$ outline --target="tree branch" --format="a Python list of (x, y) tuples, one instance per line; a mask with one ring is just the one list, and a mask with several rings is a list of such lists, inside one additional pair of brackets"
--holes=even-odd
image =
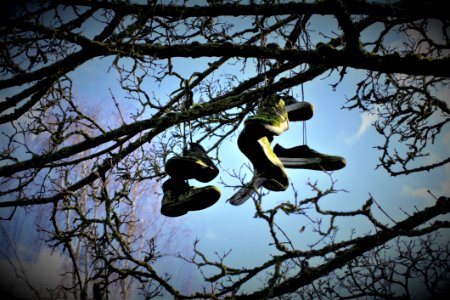
[[(331, 1), (318, 1), (314, 3), (296, 2), (254, 5), (256, 4), (243, 5), (238, 2), (223, 4), (215, 4), (208, 6), (186, 6), (164, 5), (156, 5), (151, 8), (151, 16), (159, 17), (185, 18), (207, 16), (215, 17), (220, 16), (239, 16), (246, 15), (250, 16), (259, 15), (269, 16), (293, 14), (293, 13), (302, 14), (334, 15), (336, 11), (335, 3)], [(428, 1), (424, 3), (417, 1), (412, 2), (405, 1), (401, 1), (391, 4), (377, 3), (361, 1), (351, 1), (348, 10), (349, 14), (364, 15), (374, 14), (383, 17), (397, 17), (412, 18), (416, 17), (441, 18), (449, 18), (443, 2), (437, 1)], [(114, 2), (79, 0), (64, 0), (58, 2), (68, 5), (78, 5), (96, 8), (101, 8), (108, 9), (129, 14), (135, 14), (148, 13), (148, 6), (143, 4), (133, 4), (122, 2)]]
[[(396, 237), (406, 235), (416, 227), (423, 224), (428, 221), (437, 216), (446, 214), (450, 212), (450, 198), (441, 197), (434, 206), (425, 209), (414, 214), (403, 221), (399, 222), (389, 230), (384, 230), (372, 235), (369, 235), (358, 239), (358, 241), (355, 245), (344, 251), (337, 253), (335, 257), (324, 264), (316, 268), (308, 268), (307, 272), (303, 272), (298, 276), (289, 279), (277, 286), (271, 288), (272, 296), (280, 296), (284, 294), (291, 293), (336, 269), (343, 267), (344, 265), (368, 251), (386, 243)], [(267, 288), (250, 294), (235, 296), (235, 299), (263, 299), (268, 293)], [(437, 225), (436, 230), (440, 227)]]

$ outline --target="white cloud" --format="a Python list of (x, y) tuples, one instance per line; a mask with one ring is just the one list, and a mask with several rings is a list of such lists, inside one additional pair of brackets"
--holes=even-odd
[(407, 196), (417, 198), (421, 198), (426, 200), (430, 200), (432, 196), (428, 193), (428, 189), (424, 188), (414, 188), (410, 186), (403, 186), (402, 189), (402, 193)]
[(30, 299), (36, 297), (36, 296), (25, 282), (24, 280), (17, 278), (16, 274), (21, 277), (25, 276), (31, 286), (39, 292), (41, 296), (45, 294), (47, 289), (55, 289), (62, 279), (61, 275), (62, 267), (65, 262), (65, 258), (57, 254), (51, 253), (50, 249), (46, 247), (43, 247), (38, 254), (37, 258), (31, 261), (26, 259), (28, 249), (18, 248), (18, 254), (19, 260), (10, 258), (10, 261), (4, 258), (0, 259), (0, 269), (5, 276), (2, 276), (2, 280), (0, 282), (0, 289), (13, 294), (17, 297), (22, 297), (26, 299)]
[(450, 164), (447, 164), (444, 166), (446, 171), (446, 175), (447, 175), (443, 182), (441, 182), (442, 195), (448, 197), (450, 196)]
[[(24, 299), (37, 299), (36, 292), (43, 299), (62, 299), (62, 291), (61, 286), (72, 286), (71, 280), (70, 263), (68, 258), (55, 252), (52, 252), (50, 248), (46, 247), (41, 248), (35, 259), (29, 260), (30, 253), (33, 249), (21, 247), (17, 247), (17, 254), (18, 258), (9, 258), (9, 261), (0, 254), (0, 272), (1, 276), (0, 285), (0, 292), (6, 292), (15, 298)], [(114, 286), (110, 288), (111, 294), (108, 299), (115, 300), (123, 299), (123, 295)], [(130, 288), (129, 293), (130, 299), (136, 298), (135, 289)], [(69, 292), (64, 298), (70, 300), (75, 299), (73, 294)], [(27, 280), (28, 285), (24, 280), (17, 278), (19, 276)], [(84, 272), (80, 273), (84, 278)], [(36, 290), (33, 293), (32, 289)]]
[(209, 227), (207, 230), (206, 235), (205, 233), (205, 238), (208, 240), (214, 241), (218, 240), (218, 237), (216, 233)]
[(448, 105), (450, 106), (450, 92), (448, 88), (444, 87), (444, 88), (439, 89), (436, 94), (436, 95), (439, 99), (443, 101)]
[(443, 160), (441, 156), (435, 152), (434, 151), (430, 151), (428, 156), (425, 159), (424, 164), (427, 165), (431, 165), (442, 161)]
[(442, 144), (446, 146), (449, 146), (450, 144), (450, 132), (448, 132), (444, 134), (442, 138)]
[(346, 138), (345, 141), (348, 144), (352, 144), (358, 141), (365, 133), (372, 124), (378, 119), (378, 115), (373, 113), (367, 112), (363, 112), (361, 115), (361, 122), (358, 129), (356, 133), (351, 136)]
[(450, 195), (450, 181), (445, 181), (447, 182), (442, 182), (441, 184), (441, 188), (443, 192), (443, 196), (449, 197)]
[(414, 187), (410, 185), (406, 185), (402, 186), (401, 193), (408, 197), (417, 198), (425, 200), (428, 204), (434, 204), (435, 202), (433, 195), (436, 197), (445, 196), (449, 197), (450, 193), (450, 165), (446, 164), (444, 167), (447, 173), (443, 177), (438, 183), (438, 188), (431, 189), (424, 187)]

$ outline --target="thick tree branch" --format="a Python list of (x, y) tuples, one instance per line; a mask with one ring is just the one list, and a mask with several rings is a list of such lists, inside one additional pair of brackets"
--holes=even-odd
[(132, 57), (138, 59), (147, 56), (157, 59), (165, 59), (175, 57), (187, 57), (191, 58), (208, 57), (270, 58), (280, 60), (287, 60), (298, 63), (307, 63), (311, 65), (322, 65), (332, 68), (342, 66), (351, 67), (357, 69), (365, 69), (385, 73), (400, 73), (412, 75), (429, 75), (450, 77), (450, 57), (445, 57), (432, 60), (412, 55), (401, 58), (397, 53), (382, 56), (371, 53), (365, 53), (359, 56), (351, 55), (324, 44), (318, 45), (317, 51), (307, 51), (295, 49), (277, 49), (247, 45), (221, 44), (212, 44), (204, 45), (197, 43), (168, 46), (141, 44), (137, 45), (123, 44), (111, 45), (98, 43), (94, 49), (78, 52), (55, 64), (37, 71), (0, 81), (0, 88), (8, 87), (23, 84), (30, 81), (38, 79), (50, 74), (61, 75), (72, 70), (77, 66), (90, 59), (101, 56), (116, 55)]
[[(250, 5), (243, 5), (238, 2), (226, 4), (216, 4), (209, 6), (192, 6), (156, 5), (151, 8), (151, 15), (157, 17), (166, 17), (183, 18), (207, 16), (215, 17), (220, 16), (264, 15), (265, 16), (284, 15), (296, 13), (299, 14), (309, 14), (332, 15), (336, 14), (336, 5), (334, 1), (319, 1), (314, 3), (298, 2), (293, 1), (288, 3), (278, 4)], [(360, 1), (351, 1), (348, 10), (349, 14), (364, 15), (377, 15), (381, 17), (399, 17), (412, 18), (416, 17), (441, 18), (448, 18), (444, 4), (439, 1), (415, 2), (402, 1), (392, 4), (379, 3)], [(133, 4), (118, 2), (65, 0), (60, 2), (69, 5), (80, 5), (95, 8), (101, 8), (110, 9), (130, 14), (148, 13), (149, 8), (147, 5)]]
[(283, 59), (298, 63), (307, 63), (311, 65), (324, 65), (330, 67), (334, 67), (345, 66), (357, 69), (365, 69), (385, 73), (400, 73), (412, 75), (431, 75), (447, 77), (450, 76), (450, 56), (432, 60), (418, 56), (412, 56), (400, 57), (397, 53), (382, 56), (371, 53), (365, 53), (359, 56), (351, 55), (324, 44), (318, 45), (317, 51), (305, 51), (297, 49), (275, 49), (248, 45), (216, 44), (201, 45), (196, 43), (186, 45), (165, 46), (147, 45), (118, 45), (117, 49), (111, 52), (126, 53), (134, 53), (135, 57), (139, 57), (146, 55), (161, 59), (172, 57), (190, 57), (192, 58), (217, 56), (226, 57), (261, 58), (270, 58), (279, 60)]

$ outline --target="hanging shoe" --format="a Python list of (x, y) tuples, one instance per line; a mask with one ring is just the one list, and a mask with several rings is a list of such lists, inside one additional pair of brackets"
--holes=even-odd
[(189, 184), (183, 180), (172, 178), (170, 178), (163, 183), (162, 187), (164, 194), (162, 201), (161, 214), (168, 217), (176, 217), (184, 215), (189, 211), (195, 211), (202, 210), (211, 206), (219, 200), (221, 194), (219, 189), (215, 186), (207, 186), (198, 188), (189, 186)]
[(288, 114), (289, 121), (305, 121), (311, 119), (313, 115), (314, 111), (314, 105), (308, 102), (304, 101), (298, 101), (293, 97), (289, 95), (281, 95), (282, 99), (283, 99), (285, 104), (285, 108)]
[(254, 127), (254, 129), (261, 132), (263, 136), (268, 136), (279, 135), (285, 131), (289, 129), (289, 121), (288, 116), (283, 99), (276, 95), (272, 95), (264, 99), (259, 106), (256, 114), (247, 118), (244, 123), (246, 127)]
[(289, 181), (288, 176), (282, 163), (275, 153), (272, 150), (269, 138), (265, 136), (261, 136), (262, 133), (254, 127), (249, 127), (245, 126), (245, 127), (238, 137), (238, 146), (240, 150), (251, 162), (256, 173), (256, 175), (265, 179), (262, 186), (271, 191), (285, 191), (288, 187)]
[(345, 158), (338, 156), (329, 155), (320, 153), (312, 149), (305, 145), (302, 145), (291, 148), (284, 148), (277, 143), (274, 148), (274, 153), (278, 156), (280, 160), (286, 168), (293, 168), (306, 169), (328, 171), (333, 171), (341, 169), (346, 166), (346, 162)]
[(197, 143), (190, 143), (190, 149), (182, 156), (175, 156), (166, 161), (165, 170), (168, 175), (175, 178), (184, 179), (190, 179), (192, 178), (202, 182), (208, 182), (214, 179), (219, 174), (219, 170), (208, 156), (203, 147)]
[(266, 180), (266, 179), (260, 177), (256, 175), (254, 175), (252, 179), (248, 182), (244, 184), (241, 188), (239, 188), (237, 192), (226, 201), (230, 203), (230, 204), (236, 206), (241, 205), (247, 201), (249, 199), (256, 193)]

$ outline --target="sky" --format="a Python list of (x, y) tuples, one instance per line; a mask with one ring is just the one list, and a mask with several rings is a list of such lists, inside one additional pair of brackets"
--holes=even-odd
[[(402, 208), (409, 212), (432, 205), (435, 201), (428, 190), (437, 196), (450, 195), (450, 165), (428, 172), (406, 176), (390, 177), (383, 168), (376, 169), (380, 152), (373, 148), (383, 142), (372, 125), (378, 118), (367, 112), (343, 109), (347, 98), (353, 96), (354, 88), (365, 72), (349, 69), (349, 74), (334, 90), (331, 85), (337, 81), (337, 76), (322, 76), (303, 85), (305, 100), (315, 105), (314, 117), (306, 122), (308, 146), (322, 153), (343, 156), (347, 162), (346, 167), (331, 174), (310, 170), (288, 169), (289, 180), (294, 185), (300, 199), (315, 195), (306, 182), (316, 182), (323, 190), (330, 186), (331, 180), (335, 180), (335, 188), (345, 190), (325, 197), (320, 202), (324, 208), (347, 211), (359, 208), (372, 195), (379, 205), (389, 212), (389, 216), (397, 221), (405, 218)], [(236, 183), (227, 175), (227, 171), (239, 170), (243, 164), (249, 165), (249, 161), (239, 150), (236, 143), (237, 135), (224, 142), (219, 152), (221, 173), (210, 183), (201, 183), (194, 180), (188, 182), (193, 186), (217, 185), (222, 191), (220, 200), (212, 207), (174, 219), (164, 217), (166, 226), (180, 228), (184, 236), (172, 251), (189, 249), (195, 239), (199, 239), (199, 249), (212, 258), (232, 250), (225, 261), (233, 266), (255, 266), (267, 260), (274, 251), (266, 225), (262, 220), (254, 218), (255, 208), (251, 200), (240, 206), (233, 206), (225, 201), (235, 192), (230, 188), (224, 188), (220, 182)], [(102, 106), (102, 110), (95, 112), (103, 118), (118, 117), (112, 112), (105, 109), (107, 105), (113, 107), (109, 88), (117, 98), (122, 97), (115, 72), (111, 70), (107, 72), (111, 59), (105, 58), (82, 65), (70, 74), (74, 81), (75, 95), (78, 102), (89, 107)], [(297, 248), (306, 250), (315, 239), (310, 222), (303, 216), (280, 217), (279, 222)], [(26, 263), (30, 276), (42, 277), (39, 271), (45, 266), (53, 266), (43, 281), (48, 286), (56, 282), (59, 267), (66, 259), (43, 246), (35, 259)], [(274, 139), (272, 145), (278, 143), (285, 147), (293, 147), (303, 143), (302, 122), (291, 122), (289, 130)], [(446, 127), (431, 149), (430, 162), (450, 155), (450, 130)], [(367, 222), (348, 222), (342, 219), (339, 223), (339, 238), (347, 238), (355, 227), (360, 235), (374, 230)], [(262, 200), (264, 208), (270, 208), (284, 201), (294, 199), (293, 189), (282, 192), (272, 192)], [(205, 69), (208, 60), (179, 60), (185, 74)], [(199, 279), (193, 279), (187, 284), (183, 272), (176, 272), (172, 281), (180, 288), (193, 289), (201, 284)], [(28, 256), (26, 249), (28, 236), (23, 233), (17, 236), (17, 245), (24, 258)], [(160, 92), (168, 96), (174, 89), (174, 82), (167, 81), (161, 86)], [(332, 30), (335, 24), (325, 19), (319, 23), (325, 30)], [(158, 267), (163, 271), (174, 258), (170, 256), (163, 259)], [(236, 72), (236, 66), (228, 63), (223, 69), (223, 73)], [(159, 206), (162, 198), (155, 193), (149, 204)], [(301, 101), (301, 87), (296, 87), (290, 92)], [(450, 104), (450, 95), (447, 91), (440, 91), (443, 100)], [(180, 263), (178, 267), (187, 269), (193, 274), (196, 268)], [(8, 262), (0, 258), (0, 269), (8, 269)], [(387, 218), (378, 210), (379, 217), (387, 223)], [(251, 171), (244, 168), (247, 178), (251, 179)], [(254, 281), (255, 286), (245, 286), (248, 291), (258, 287)], [(252, 77), (249, 72), (239, 76)], [(304, 225), (305, 231), (299, 232)], [(131, 110), (128, 106), (122, 109)], [(149, 86), (153, 91), (155, 86)]]

